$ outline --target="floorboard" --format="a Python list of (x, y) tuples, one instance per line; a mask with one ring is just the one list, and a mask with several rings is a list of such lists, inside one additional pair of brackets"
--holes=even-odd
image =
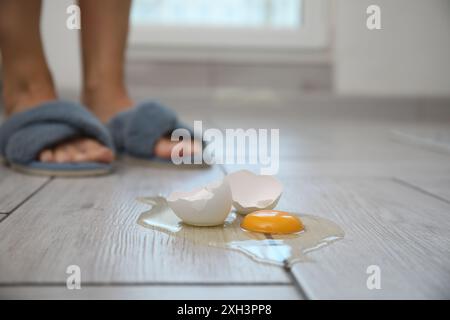
[[(246, 129), (279, 129), (279, 166), (278, 174), (285, 175), (293, 173), (306, 176), (389, 177), (414, 173), (425, 175), (450, 175), (449, 154), (436, 149), (424, 148), (418, 145), (408, 143), (396, 138), (395, 130), (409, 128), (411, 124), (399, 121), (372, 121), (354, 118), (342, 119), (304, 119), (300, 117), (292, 110), (280, 110), (276, 112), (263, 111), (256, 113), (252, 116), (244, 114), (237, 118), (220, 112), (212, 116), (212, 120), (217, 127), (223, 130), (241, 128)], [(245, 168), (255, 171), (260, 172), (261, 167), (269, 167), (259, 165), (239, 164), (235, 162), (224, 165), (229, 172)], [(228, 146), (227, 152), (237, 150), (232, 146)]]
[[(383, 120), (383, 122), (352, 118), (342, 119), (303, 119), (294, 113), (281, 110), (270, 114), (259, 112), (251, 116), (236, 117), (220, 113), (212, 118), (219, 128), (280, 128), (280, 168), (278, 176), (284, 186), (285, 191), (277, 207), (281, 210), (310, 213), (328, 218), (340, 224), (346, 232), (345, 239), (325, 248), (310, 253), (313, 263), (298, 263), (291, 270), (308, 298), (316, 299), (327, 298), (450, 298), (450, 235), (450, 205), (437, 198), (448, 199), (450, 168), (448, 153), (440, 149), (399, 139), (396, 132), (416, 126), (409, 122)], [(369, 274), (365, 272), (370, 265), (379, 265), (382, 274), (380, 290), (368, 290), (366, 283)], [(261, 166), (226, 164), (225, 168), (229, 172), (245, 168), (259, 173)], [(422, 131), (432, 132), (433, 124), (427, 124)], [(422, 176), (421, 180), (413, 179), (414, 175)], [(436, 128), (442, 128), (442, 124), (438, 123)]]
[(429, 194), (443, 201), (450, 203), (450, 172), (449, 174), (420, 176), (415, 175), (405, 175), (397, 177), (398, 181)]
[[(287, 103), (276, 96), (237, 93), (217, 92), (211, 100), (214, 108), (195, 98), (186, 102), (184, 98), (173, 100), (185, 121), (192, 125), (192, 120), (203, 120), (207, 126), (222, 129), (247, 128), (280, 130), (280, 169), (277, 176), (282, 182), (285, 190), (277, 208), (281, 210), (309, 213), (330, 219), (342, 226), (346, 234), (345, 238), (325, 248), (309, 253), (312, 262), (294, 264), (290, 274), (280, 268), (257, 263), (240, 253), (202, 246), (136, 225), (136, 219), (149, 207), (134, 200), (138, 197), (165, 194), (177, 189), (188, 189), (222, 177), (222, 171), (216, 167), (210, 170), (185, 170), (120, 163), (116, 173), (111, 176), (85, 179), (53, 179), (23, 176), (0, 167), (0, 221), (3, 213), (14, 212), (0, 223), (0, 298), (32, 298), (57, 297), (74, 299), (92, 297), (115, 298), (209, 298), (213, 299), (270, 298), (301, 298), (300, 290), (310, 299), (363, 298), (385, 299), (392, 298), (450, 298), (450, 179), (450, 167), (446, 147), (448, 140), (448, 121), (419, 123), (418, 113), (405, 102), (388, 116), (392, 106), (384, 105), (381, 116), (376, 99), (356, 118), (357, 109), (328, 106), (327, 117), (309, 117), (320, 104), (287, 108), (273, 108), (274, 104)], [(70, 291), (61, 286), (66, 282), (66, 267), (73, 264), (81, 266), (84, 288), (79, 291)], [(381, 271), (381, 290), (368, 290), (366, 283), (369, 276), (366, 272), (369, 265), (378, 265)], [(229, 172), (244, 168), (259, 172), (259, 166), (226, 164), (224, 168)], [(206, 112), (198, 112), (197, 103), (203, 103)], [(257, 99), (272, 107), (261, 109)], [(245, 107), (224, 106), (237, 101)], [(255, 107), (244, 105), (247, 97)], [(300, 291), (292, 283), (294, 277)]]
[(257, 263), (241, 253), (197, 245), (185, 240), (141, 227), (136, 222), (140, 214), (150, 208), (136, 201), (137, 197), (167, 194), (176, 189), (189, 189), (223, 177), (222, 171), (216, 167), (206, 170), (162, 168), (129, 165), (119, 167), (116, 173), (110, 176), (85, 179), (55, 179), (0, 224), (0, 284), (29, 283), (66, 283), (66, 268), (70, 265), (77, 265), (81, 268), (83, 281), (90, 283), (142, 283), (259, 283), (272, 284), (287, 283), (291, 281), (282, 268)]
[(0, 212), (5, 214), (10, 213), (46, 183), (50, 179), (46, 177), (37, 177), (25, 175), (11, 170), (0, 164)]
[[(313, 299), (370, 298), (401, 298), (450, 298), (450, 218), (450, 205), (421, 192), (388, 179), (309, 178), (292, 175), (280, 177), (285, 187), (285, 192), (277, 208), (283, 210), (308, 213), (331, 219), (342, 227), (346, 234), (345, 238), (327, 247), (309, 254), (315, 262), (295, 264), (292, 268), (293, 273), (308, 297)], [(369, 275), (365, 272), (370, 265), (378, 265), (381, 271), (381, 290), (369, 290), (365, 284)]]
[(302, 298), (297, 289), (291, 285), (144, 285), (138, 286), (127, 285), (123, 286), (87, 286), (83, 287), (79, 290), (69, 290), (65, 287), (43, 286), (0, 286), (0, 299), (92, 299), (104, 299), (109, 300), (122, 299), (126, 300), (155, 299), (186, 300), (259, 300), (301, 300)]

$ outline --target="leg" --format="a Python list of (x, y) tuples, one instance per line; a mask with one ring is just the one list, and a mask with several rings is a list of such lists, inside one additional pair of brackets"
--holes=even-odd
[(56, 95), (51, 76), (45, 58), (39, 30), (39, 25), (41, 5), (41, 1), (32, 0), (28, 1), (0, 0), (0, 45), (3, 63), (3, 98), (7, 115), (28, 109), (39, 103), (55, 99)]
[[(127, 91), (124, 78), (125, 55), (129, 23), (129, 16), (131, 4), (131, 0), (78, 0), (81, 8), (83, 67), (83, 101), (102, 121), (106, 122), (117, 113), (133, 106), (134, 104)], [(167, 138), (161, 138), (155, 146), (155, 155), (164, 158), (170, 158), (171, 152), (176, 143)], [(196, 141), (194, 148), (201, 148)]]
[[(46, 62), (39, 29), (40, 22), (41, 0), (0, 0), (0, 46), (3, 64), (3, 98), (7, 116), (22, 111), (32, 108), (44, 102), (56, 99), (56, 95), (50, 72)], [(43, 150), (39, 158), (43, 161), (56, 161), (60, 162), (75, 161), (100, 161), (111, 162), (113, 156), (112, 152), (91, 139), (79, 139), (75, 141), (67, 142), (48, 150)]]

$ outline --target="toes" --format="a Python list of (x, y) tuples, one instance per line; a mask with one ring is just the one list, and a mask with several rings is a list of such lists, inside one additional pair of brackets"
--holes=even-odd
[(49, 149), (43, 150), (39, 155), (39, 160), (43, 162), (55, 162), (59, 163), (74, 162), (98, 162), (109, 163), (114, 160), (114, 153), (109, 149), (93, 139), (81, 138), (68, 141), (58, 145), (51, 150)]
[(100, 151), (100, 155), (99, 160), (103, 162), (109, 163), (114, 161), (115, 157), (115, 156), (112, 150), (106, 147), (102, 146), (101, 150)]
[(114, 159), (114, 153), (108, 148), (104, 146), (98, 142), (92, 139), (84, 139), (78, 142), (77, 149), (81, 151), (84, 157), (84, 161), (90, 161), (108, 163), (112, 162)]
[(73, 158), (73, 161), (76, 162), (84, 162), (89, 161), (88, 156), (86, 153), (80, 150), (76, 149), (76, 152)]
[(160, 138), (156, 143), (154, 148), (154, 152), (157, 157), (165, 159), (170, 159), (172, 150), (177, 143), (172, 141), (167, 138)]
[(44, 162), (49, 162), (53, 161), (53, 154), (52, 150), (47, 149), (40, 152), (39, 157), (39, 161)]
[(79, 152), (78, 151), (74, 145), (69, 142), (68, 142), (64, 144), (64, 149), (66, 156), (66, 161), (69, 162), (74, 162), (77, 160), (75, 160)]
[(68, 149), (66, 145), (58, 145), (54, 150), (54, 158), (57, 163), (59, 163), (70, 162), (70, 155), (68, 151)]
[(99, 147), (95, 149), (90, 153), (92, 162), (93, 161), (101, 162), (105, 163), (109, 163), (113, 161), (114, 159), (114, 155), (112, 151), (106, 147), (99, 145)]
[(171, 157), (172, 151), (175, 147), (178, 153), (179, 151), (179, 156), (184, 156), (193, 155), (201, 152), (202, 147), (202, 143), (196, 140), (190, 141), (179, 141), (181, 142), (172, 141), (167, 138), (162, 138), (157, 141), (154, 148), (154, 152), (156, 156), (161, 158), (170, 159)]

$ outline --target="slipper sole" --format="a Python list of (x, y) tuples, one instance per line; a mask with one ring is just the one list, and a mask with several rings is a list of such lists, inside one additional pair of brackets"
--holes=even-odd
[(130, 156), (131, 155), (122, 154), (119, 159), (124, 162), (132, 165), (136, 165), (155, 168), (167, 168), (187, 170), (192, 169), (192, 170), (201, 169), (207, 169), (213, 166), (205, 163), (199, 164), (185, 164), (185, 163), (177, 165), (169, 160), (161, 159), (157, 158), (151, 159), (146, 159)]
[(110, 168), (98, 169), (92, 169), (82, 170), (84, 169), (70, 171), (68, 170), (48, 169), (38, 169), (16, 164), (9, 164), (10, 168), (18, 172), (19, 172), (31, 175), (45, 176), (56, 177), (86, 177), (99, 176), (106, 175), (112, 172), (112, 165)]
[(83, 177), (98, 176), (110, 174), (113, 170), (113, 165), (106, 165), (102, 168), (85, 169), (79, 168), (81, 169), (71, 170), (58, 169), (56, 164), (55, 169), (49, 168), (35, 168), (24, 165), (10, 163), (4, 158), (0, 156), (0, 164), (8, 167), (18, 172), (27, 174), (32, 175), (44, 176), (57, 177)]

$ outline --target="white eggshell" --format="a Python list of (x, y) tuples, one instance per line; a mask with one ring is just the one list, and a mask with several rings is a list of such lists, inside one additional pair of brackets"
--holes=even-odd
[(196, 226), (214, 226), (223, 224), (230, 212), (232, 207), (232, 199), (230, 186), (227, 180), (223, 179), (222, 181), (218, 181), (203, 188), (200, 188), (190, 192), (172, 192), (167, 199), (167, 203), (172, 210), (184, 223)]
[(261, 210), (269, 210), (274, 208), (277, 204), (281, 196), (283, 189), (282, 185), (275, 177), (267, 175), (257, 175), (247, 170), (241, 170), (230, 174), (226, 177), (229, 182), (232, 194), (233, 205), (237, 212), (241, 214), (247, 214), (254, 211)]

